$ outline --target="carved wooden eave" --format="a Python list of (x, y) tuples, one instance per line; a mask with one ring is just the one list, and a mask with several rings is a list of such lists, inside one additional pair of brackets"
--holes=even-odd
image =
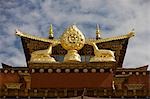
[(127, 74), (125, 75), (115, 75), (114, 80), (115, 86), (116, 84), (117, 89), (120, 89), (118, 90), (122, 89), (123, 84), (127, 79), (128, 81), (128, 77), (131, 75)]
[(135, 68), (117, 68), (116, 72), (117, 71), (120, 72), (125, 71), (123, 72), (128, 71), (133, 71), (134, 72), (139, 71), (143, 72), (141, 71), (149, 71), (147, 70), (149, 65), (144, 65), (146, 66), (142, 66)]
[(126, 80), (127, 80), (130, 75), (128, 74), (124, 75), (115, 75), (115, 78), (114, 79), (116, 84), (119, 84), (117, 83), (121, 84)]
[[(105, 42), (109, 42), (110, 41), (124, 39), (129, 38), (135, 35), (133, 34), (135, 33), (131, 32), (129, 33), (128, 34), (119, 36), (107, 38), (101, 39), (95, 40), (97, 39), (86, 39), (85, 45), (86, 44), (88, 44), (90, 42), (100, 43)], [(58, 39), (53, 39), (53, 40), (45, 38), (34, 36), (26, 33), (22, 33), (22, 32), (18, 34), (16, 32), (16, 36), (17, 35), (24, 38), (28, 38), (34, 40), (43, 41), (41, 42), (55, 43), (60, 44), (60, 40)]]
[(11, 68), (13, 67), (4, 63), (1, 63), (3, 68)]
[(121, 84), (128, 78), (122, 77), (118, 77), (114, 79), (116, 85), (117, 84)]
[(134, 33), (131, 32), (125, 35), (118, 36), (114, 37), (106, 38), (95, 40), (97, 39), (86, 39), (86, 44), (90, 43), (88, 42), (93, 42), (98, 43), (107, 42), (115, 40), (119, 40), (129, 38), (134, 36)]
[(146, 66), (142, 66), (137, 68), (117, 68), (116, 71), (116, 75), (127, 75), (125, 74), (134, 75), (138, 75), (136, 76), (141, 75), (145, 76), (148, 75), (146, 76), (150, 75), (150, 71), (147, 70), (148, 66), (147, 64)]
[(34, 40), (36, 40), (44, 42), (53, 43), (55, 45), (53, 46), (60, 44), (60, 40), (59, 39), (55, 39), (51, 40), (52, 39), (44, 38), (40, 37), (28, 34), (27, 33), (19, 32), (20, 33), (16, 33), (16, 35), (24, 38), (28, 38)]
[(116, 62), (99, 62), (99, 64), (96, 63), (98, 62), (93, 62), (89, 63), (83, 62), (80, 63), (76, 62), (72, 63), (62, 62), (61, 64), (59, 63), (51, 63), (51, 65), (48, 64), (50, 63), (32, 63), (30, 62), (29, 64), (32, 68), (32, 66), (36, 68), (37, 67), (43, 68), (41, 67), (48, 68), (83, 68), (87, 67), (85, 68), (89, 67), (93, 68), (91, 67), (100, 67), (98, 68), (103, 67), (105, 66), (103, 65), (107, 65), (104, 67), (109, 68), (114, 68), (116, 64)]
[(26, 84), (26, 87), (24, 88), (29, 89), (31, 88), (31, 78), (30, 73), (26, 72), (28, 73), (23, 72), (25, 73), (20, 72), (19, 74), (21, 77), (21, 79), (22, 77)]
[(149, 65), (147, 65), (140, 67), (136, 68), (136, 69), (141, 70), (147, 70)]
[[(14, 73), (17, 72), (18, 74), (19, 72), (28, 72), (29, 69), (28, 67), (12, 67), (12, 68), (0, 68), (0, 72), (5, 72), (8, 73), (8, 72)], [(7, 71), (7, 72), (6, 72)]]

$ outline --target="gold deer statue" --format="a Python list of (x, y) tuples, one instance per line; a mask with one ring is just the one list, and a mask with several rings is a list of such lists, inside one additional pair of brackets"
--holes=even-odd
[(90, 62), (104, 62), (113, 61), (117, 61), (115, 59), (114, 52), (110, 50), (103, 49), (99, 50), (101, 49), (98, 49), (97, 45), (93, 42), (94, 43), (89, 44), (93, 46), (94, 50), (94, 54), (95, 56), (90, 59)]
[(40, 62), (45, 63), (43, 62), (47, 63), (56, 62), (54, 58), (50, 56), (52, 53), (52, 45), (51, 43), (48, 49), (35, 51), (31, 53), (31, 57), (30, 61), (33, 62), (37, 62), (35, 63)]

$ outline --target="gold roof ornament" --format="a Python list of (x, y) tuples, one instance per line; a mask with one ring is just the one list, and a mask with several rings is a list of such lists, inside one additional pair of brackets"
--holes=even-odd
[(96, 28), (96, 39), (100, 39), (101, 37), (101, 31), (99, 25), (97, 23)]
[(110, 50), (102, 49), (98, 49), (97, 45), (95, 43), (91, 43), (92, 47), (93, 45), (94, 50), (94, 54), (95, 56), (90, 59), (90, 62), (105, 62), (112, 61), (116, 61), (115, 58), (114, 52)]
[(64, 62), (79, 62), (81, 61), (81, 57), (80, 56), (77, 52), (77, 50), (79, 50), (84, 46), (85, 42), (85, 38), (83, 34), (75, 25), (72, 25), (66, 29), (62, 35), (60, 40), (62, 47), (68, 51), (69, 52), (65, 55), (64, 60)]
[(54, 38), (53, 33), (54, 35), (53, 28), (52, 23), (51, 25), (50, 23), (49, 35), (49, 39), (53, 39)]
[(52, 63), (57, 61), (52, 57), (50, 56), (52, 53), (52, 45), (51, 43), (48, 49), (35, 51), (31, 53), (31, 57), (30, 62), (35, 63)]
[(83, 34), (75, 25), (72, 25), (66, 29), (62, 35), (60, 41), (63, 48), (67, 50), (79, 50), (83, 47), (85, 42), (85, 38)]
[(129, 33), (130, 36), (134, 36), (135, 34), (135, 29), (133, 28)]

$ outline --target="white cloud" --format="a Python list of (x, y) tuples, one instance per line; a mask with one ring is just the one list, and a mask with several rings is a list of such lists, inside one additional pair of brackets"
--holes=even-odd
[[(150, 29), (147, 24), (150, 23), (150, 14), (148, 10), (149, 9), (150, 1), (148, 0), (75, 0), (40, 0), (22, 1), (16, 0), (17, 2), (12, 1), (8, 2), (4, 1), (0, 3), (0, 18), (1, 16), (0, 25), (1, 38), (0, 43), (0, 61), (5, 63), (5, 61), (9, 64), (18, 65), (16, 66), (25, 64), (25, 60), (23, 56), (24, 53), (14, 46), (18, 44), (20, 49), (21, 47), (20, 43), (16, 43), (16, 38), (14, 34), (14, 29), (19, 28), (23, 31), (32, 34), (45, 37), (48, 35), (48, 28), (51, 22), (54, 24), (55, 37), (59, 37), (66, 27), (71, 24), (76, 23), (81, 30), (83, 31), (86, 36), (90, 37), (94, 37), (95, 28), (95, 24), (99, 23), (102, 27), (104, 37), (108, 37), (112, 36), (125, 34), (133, 28), (135, 28), (136, 33), (136, 37), (132, 38), (129, 42), (129, 46), (125, 57), (124, 66), (128, 67), (131, 66), (141, 66), (146, 64), (150, 64), (150, 53), (146, 51), (150, 50), (150, 44), (147, 43), (150, 42)], [(6, 52), (11, 49), (10, 48), (15, 51)], [(3, 53), (4, 48), (8, 50)], [(18, 59), (22, 59), (22, 61), (17, 61)], [(8, 56), (11, 54), (13, 56)]]

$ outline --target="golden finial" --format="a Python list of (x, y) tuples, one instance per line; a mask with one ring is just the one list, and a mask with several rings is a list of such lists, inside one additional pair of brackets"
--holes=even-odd
[(127, 36), (131, 37), (135, 35), (135, 29), (134, 28), (128, 33), (129, 35)]
[(49, 39), (53, 39), (54, 37), (53, 38), (54, 31), (53, 33), (53, 28), (52, 24), (50, 24), (49, 35)]
[(99, 25), (97, 23), (96, 30), (96, 39), (100, 39), (101, 37), (101, 33)]

